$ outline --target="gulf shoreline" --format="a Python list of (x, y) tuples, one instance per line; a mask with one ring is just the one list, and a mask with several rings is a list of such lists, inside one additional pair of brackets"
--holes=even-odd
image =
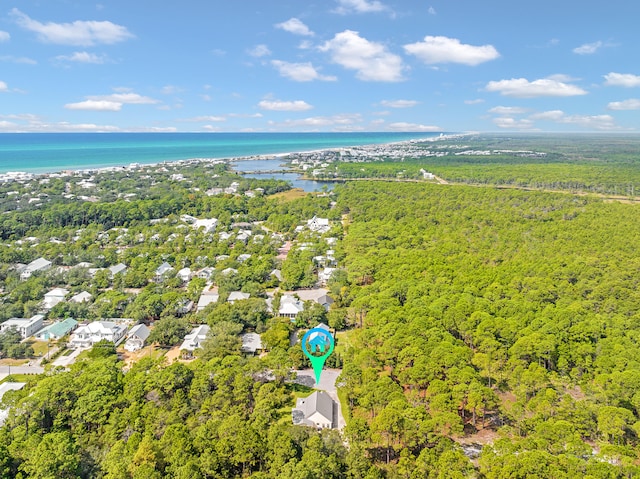
[(430, 137), (420, 137), (404, 140), (378, 143), (378, 142), (345, 146), (335, 146), (317, 149), (316, 148), (273, 153), (233, 156), (211, 157), (200, 157), (146, 162), (140, 161), (124, 162), (117, 164), (97, 164), (86, 167), (76, 167), (75, 165), (67, 167), (39, 167), (33, 168), (4, 170), (0, 171), (0, 181), (5, 181), (15, 176), (46, 177), (50, 175), (76, 174), (80, 173), (85, 174), (127, 170), (132, 171), (149, 167), (157, 167), (162, 165), (173, 166), (182, 164), (215, 163), (234, 163), (242, 161), (255, 161), (284, 158), (289, 155), (319, 153), (334, 150), (400, 145), (421, 142), (433, 142), (469, 136), (465, 133), (455, 133), (453, 134), (442, 134)]

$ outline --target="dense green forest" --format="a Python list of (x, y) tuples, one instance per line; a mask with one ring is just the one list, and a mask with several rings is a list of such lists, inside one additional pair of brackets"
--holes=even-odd
[[(81, 202), (59, 197), (66, 185), (45, 184), (50, 200), (37, 208), (12, 199), (0, 221), (1, 320), (33, 313), (44, 291), (61, 283), (96, 296), (92, 305), (57, 305), (49, 314), (90, 320), (126, 316), (155, 325), (152, 338), (158, 345), (174, 345), (193, 324), (207, 322), (213, 330), (196, 360), (169, 364), (161, 357), (145, 357), (127, 367), (110, 348), (99, 345), (68, 369), (54, 368), (29, 380), (24, 390), (5, 393), (4, 404), (13, 408), (0, 432), (0, 478), (288, 478), (408, 478), (628, 478), (640, 476), (640, 226), (638, 205), (583, 195), (490, 187), (516, 172), (528, 187), (552, 171), (600, 191), (635, 181), (638, 161), (622, 140), (614, 143), (615, 158), (610, 159), (603, 143), (593, 142), (589, 159), (578, 143), (546, 140), (549, 153), (535, 158), (511, 155), (407, 159), (403, 162), (339, 163), (336, 167), (357, 176), (402, 177), (413, 182), (356, 181), (341, 185), (330, 195), (308, 195), (286, 200), (269, 195), (289, 188), (285, 183), (239, 180), (241, 192), (262, 186), (266, 194), (252, 198), (241, 194), (206, 195), (206, 188), (226, 187), (237, 178), (218, 168), (207, 175), (202, 167), (183, 168), (186, 181), (170, 181), (170, 172), (140, 175), (111, 172), (97, 188), (97, 201)], [(309, 326), (321, 318), (338, 331), (334, 367), (343, 364), (337, 387), (348, 424), (343, 431), (320, 431), (291, 424), (293, 400), (311, 390), (290, 381), (290, 368), (304, 365), (299, 348), (289, 348), (289, 334), (295, 326)], [(328, 312), (310, 306), (295, 322), (270, 317), (261, 298), (277, 284), (269, 273), (279, 266), (286, 288), (308, 287), (314, 282), (313, 256), (323, 251), (327, 236), (336, 238), (335, 254), (342, 268), (327, 285), (334, 302)], [(236, 269), (234, 276), (213, 275), (222, 297), (235, 290), (251, 292), (252, 299), (232, 305), (225, 302), (178, 318), (176, 306), (195, 299), (205, 282), (198, 279), (186, 287), (173, 276), (160, 284), (148, 280), (163, 260), (175, 265)], [(12, 265), (46, 256), (65, 272), (52, 270), (21, 281)], [(259, 358), (241, 354), (238, 332), (261, 330), (268, 353)], [(420, 176), (427, 160), (438, 175), (482, 184), (481, 175), (489, 177), (484, 187), (424, 182)], [(179, 219), (184, 215), (218, 218), (220, 228), (216, 235), (190, 230)], [(120, 261), (128, 266), (126, 274), (111, 279), (104, 271), (90, 279), (85, 268), (70, 268), (82, 260), (102, 268)], [(316, 214), (330, 218), (335, 225), (323, 236), (316, 237), (295, 228)], [(220, 239), (221, 232), (237, 231), (240, 222), (264, 238), (247, 242)], [(516, 144), (502, 139), (500, 148), (541, 150), (535, 138)], [(285, 262), (275, 258), (283, 240), (297, 242)], [(498, 148), (495, 138), (478, 138), (473, 148)], [(119, 180), (134, 197), (118, 197), (111, 189)]]
[(417, 153), (391, 161), (374, 161), (363, 163), (344, 162), (335, 164), (331, 173), (340, 178), (380, 178), (421, 179), (423, 170), (433, 173), (445, 181), (478, 185), (494, 185), (593, 193), (608, 195), (633, 197), (640, 193), (640, 170), (637, 152), (640, 145), (640, 138), (633, 136), (570, 136), (532, 135), (510, 137), (494, 135), (464, 136), (454, 141), (420, 144), (424, 154)]
[[(463, 438), (488, 428), (496, 432), (495, 441), (483, 452), (476, 471), (485, 477), (630, 477), (640, 473), (636, 465), (640, 407), (637, 381), (640, 377), (638, 275), (640, 264), (637, 254), (640, 225), (636, 206), (560, 194), (379, 182), (349, 184), (340, 191), (340, 205), (348, 214), (350, 223), (343, 244), (351, 284), (350, 305), (364, 324), (351, 338), (353, 347), (347, 351), (343, 378), (353, 417), (348, 429), (371, 450), (385, 450), (383, 456), (399, 460), (391, 469), (394, 477), (404, 477), (401, 469), (416, 470), (445, 437)], [(461, 477), (468, 473), (469, 463), (460, 460)]]

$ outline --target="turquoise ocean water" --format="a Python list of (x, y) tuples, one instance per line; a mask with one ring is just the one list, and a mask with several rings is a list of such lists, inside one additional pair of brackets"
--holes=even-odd
[(308, 151), (327, 148), (389, 143), (437, 136), (441, 133), (358, 133), (42, 133), (0, 134), (0, 173), (11, 171), (23, 171), (36, 173), (53, 172), (70, 169), (82, 169), (139, 163), (143, 164), (199, 158), (234, 158), (246, 156)]

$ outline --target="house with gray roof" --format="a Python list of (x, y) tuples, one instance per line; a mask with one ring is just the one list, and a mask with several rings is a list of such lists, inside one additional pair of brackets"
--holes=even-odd
[(187, 335), (185, 337), (183, 342), (179, 348), (183, 355), (184, 356), (192, 356), (195, 350), (202, 347), (202, 343), (206, 340), (207, 335), (211, 328), (207, 325), (200, 325), (195, 328)]
[(254, 332), (250, 332), (241, 335), (242, 346), (241, 347), (241, 351), (246, 353), (253, 354), (263, 349), (261, 338), (259, 334)]
[(233, 304), (237, 301), (241, 300), (245, 300), (250, 298), (250, 293), (246, 293), (239, 291), (234, 291), (229, 294), (228, 298), (228, 302)]
[(67, 289), (61, 288), (56, 288), (44, 294), (43, 306), (46, 310), (50, 310), (59, 303), (64, 301), (69, 292)]
[(137, 351), (143, 348), (146, 341), (150, 334), (150, 330), (146, 325), (142, 324), (138, 324), (133, 327), (127, 334), (127, 339), (124, 345), (124, 349), (131, 352)]
[(155, 270), (155, 281), (158, 282), (162, 282), (169, 273), (175, 269), (169, 264), (170, 263), (164, 262)]
[(42, 271), (46, 270), (50, 268), (52, 264), (52, 262), (45, 259), (41, 257), (35, 260), (30, 263), (21, 271), (20, 278), (24, 280), (28, 279), (33, 273)]
[(79, 303), (90, 302), (93, 297), (90, 292), (85, 291), (83, 291), (73, 296), (69, 299), (69, 302)]
[(111, 278), (112, 278), (118, 274), (124, 273), (127, 269), (126, 265), (122, 263), (118, 263), (118, 264), (111, 266), (107, 268), (109, 270)]
[(305, 398), (301, 398), (297, 399), (295, 408), (292, 412), (293, 424), (314, 427), (318, 429), (329, 429), (334, 427), (334, 419), (333, 421), (335, 405), (333, 400), (325, 391), (318, 391)]

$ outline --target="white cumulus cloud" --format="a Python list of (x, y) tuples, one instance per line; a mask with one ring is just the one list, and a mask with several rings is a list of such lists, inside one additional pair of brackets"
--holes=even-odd
[(334, 76), (329, 76), (321, 75), (310, 62), (300, 63), (293, 63), (277, 60), (273, 60), (271, 63), (279, 72), (281, 76), (300, 82), (307, 82), (316, 80), (325, 81), (335, 81), (338, 79)]
[(305, 111), (313, 108), (313, 106), (309, 104), (302, 100), (289, 101), (271, 100), (261, 100), (258, 105), (261, 109), (275, 111)]
[(257, 45), (248, 51), (249, 55), (258, 58), (271, 55), (271, 52), (267, 45), (261, 44)]
[(388, 124), (387, 128), (392, 131), (421, 132), (435, 132), (442, 131), (442, 127), (431, 125), (427, 125), (405, 122), (396, 122)]
[(530, 116), (531, 119), (538, 120), (554, 121), (558, 122), (565, 118), (565, 113), (561, 110), (551, 110), (543, 112), (534, 114)]
[(380, 102), (380, 105), (391, 108), (408, 108), (413, 107), (419, 104), (419, 102), (414, 100), (384, 100)]
[(594, 54), (604, 45), (602, 41), (598, 41), (596, 42), (584, 44), (580, 46), (573, 49), (572, 51), (577, 54), (583, 55)]
[(70, 55), (61, 55), (56, 57), (56, 60), (63, 61), (82, 63), (95, 64), (104, 64), (107, 60), (105, 56), (102, 56), (84, 51), (82, 52), (75, 52)]
[(189, 122), (223, 122), (227, 119), (223, 116), (219, 116), (205, 115), (203, 116), (198, 116), (182, 120), (182, 121)]
[(330, 129), (336, 131), (349, 131), (360, 130), (363, 128), (359, 125), (362, 121), (362, 116), (359, 114), (338, 114), (331, 116), (324, 116), (310, 117), (298, 119), (290, 119), (283, 122), (277, 122), (269, 121), (268, 124), (273, 127), (292, 128), (301, 128), (317, 130), (320, 129)]
[(504, 115), (508, 116), (521, 114), (526, 113), (527, 110), (524, 108), (518, 107), (496, 106), (487, 111), (491, 113), (500, 115)]
[(370, 41), (360, 36), (357, 31), (346, 30), (335, 35), (333, 39), (326, 42), (321, 46), (319, 50), (329, 53), (333, 62), (351, 70), (355, 70), (357, 78), (364, 81), (397, 82), (403, 80), (402, 73), (404, 69), (401, 57), (390, 52), (383, 44)]
[(276, 24), (275, 27), (283, 30), (293, 34), (305, 36), (313, 36), (314, 32), (310, 30), (308, 26), (306, 25), (299, 19), (294, 17), (284, 22)]
[(65, 108), (71, 110), (102, 111), (120, 111), (125, 104), (157, 104), (159, 101), (150, 97), (140, 95), (125, 89), (120, 89), (117, 92), (109, 95), (99, 95), (87, 96), (84, 101), (66, 104)]
[(66, 109), (73, 110), (96, 111), (121, 111), (123, 104), (119, 102), (103, 100), (85, 100), (85, 101), (74, 103), (69, 103), (64, 106)]
[(37, 63), (36, 61), (30, 58), (26, 57), (17, 57), (10, 55), (2, 55), (4, 56), (0, 56), (0, 61), (13, 63), (24, 64), (36, 65)]
[(493, 119), (494, 124), (500, 128), (509, 129), (529, 129), (533, 127), (533, 121), (526, 119), (517, 119), (510, 117), (499, 117)]
[(8, 91), (8, 86), (6, 82), (2, 81), (0, 81), (0, 92), (4, 92)]
[(10, 35), (8, 32), (0, 30), (0, 43), (3, 42), (9, 41), (10, 39)]
[(88, 96), (87, 99), (89, 100), (104, 101), (116, 102), (124, 104), (156, 104), (160, 101), (150, 97), (140, 95), (136, 93), (130, 92), (123, 92), (121, 93), (116, 93), (108, 95)]
[(43, 23), (31, 18), (16, 8), (9, 13), (20, 27), (37, 34), (39, 40), (48, 43), (83, 46), (90, 46), (98, 44), (112, 44), (124, 41), (134, 37), (126, 27), (107, 21), (75, 21), (71, 23), (57, 23), (51, 22)]
[(611, 102), (606, 106), (610, 110), (640, 110), (640, 99), (627, 99), (627, 100), (616, 102)]
[(563, 124), (575, 125), (588, 130), (613, 130), (617, 128), (613, 117), (609, 115), (568, 115), (561, 110), (553, 110), (531, 115), (530, 119), (552, 121), (556, 123)]
[(337, 0), (338, 6), (332, 12), (344, 15), (351, 13), (369, 13), (382, 12), (388, 10), (388, 7), (378, 0)]
[(404, 48), (406, 52), (415, 56), (426, 64), (449, 63), (458, 63), (473, 66), (492, 60), (497, 59), (500, 55), (498, 51), (491, 45), (485, 45), (477, 46), (461, 43), (459, 39), (440, 36), (426, 36), (422, 42), (404, 45)]
[(491, 81), (486, 85), (485, 90), (492, 92), (498, 92), (505, 96), (524, 98), (547, 97), (563, 97), (581, 95), (587, 94), (587, 91), (574, 85), (553, 79), (549, 78), (541, 79), (530, 81), (524, 78), (495, 81)]
[(632, 87), (636, 87), (640, 86), (640, 76), (632, 74), (624, 74), (612, 72), (604, 76), (605, 80), (605, 85), (612, 86)]

